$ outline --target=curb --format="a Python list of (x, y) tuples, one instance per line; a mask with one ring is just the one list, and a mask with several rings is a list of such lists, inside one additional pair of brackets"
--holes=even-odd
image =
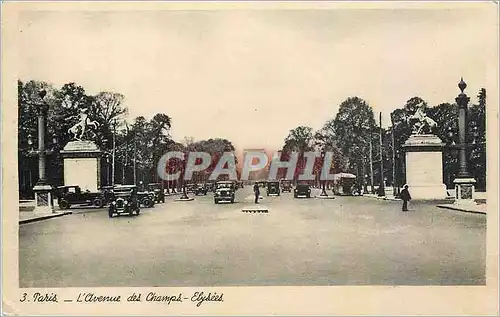
[(63, 216), (66, 215), (72, 214), (71, 210), (70, 212), (64, 212), (46, 215), (44, 216), (36, 217), (20, 220), (19, 219), (19, 224), (23, 224), (35, 222)]
[(473, 210), (469, 210), (464, 208), (454, 207), (456, 206), (441, 205), (437, 205), (438, 208), (446, 209), (463, 212), (469, 213), (480, 214), (486, 215), (488, 213), (481, 211)]

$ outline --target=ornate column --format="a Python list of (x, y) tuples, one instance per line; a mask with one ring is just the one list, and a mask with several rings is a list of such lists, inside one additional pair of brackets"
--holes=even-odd
[(36, 214), (49, 214), (54, 213), (53, 194), (53, 188), (48, 182), (46, 176), (46, 157), (47, 153), (45, 141), (46, 129), (46, 120), (49, 106), (45, 103), (44, 98), (46, 94), (45, 90), (38, 92), (41, 99), (41, 103), (37, 105), (38, 127), (38, 150), (35, 152), (38, 154), (39, 164), (39, 179), (33, 189), (35, 196), (35, 203), (36, 201), (34, 212)]
[(467, 141), (468, 108), (468, 104), (470, 99), (464, 92), (467, 86), (462, 77), (458, 85), (461, 92), (455, 99), (459, 109), (458, 117), (459, 133), (459, 144), (457, 145), (459, 152), (459, 170), (458, 177), (454, 180), (455, 188), (455, 203), (459, 204), (466, 203), (474, 203), (475, 184), (476, 182), (474, 178), (470, 174), (468, 170), (467, 157), (468, 148)]

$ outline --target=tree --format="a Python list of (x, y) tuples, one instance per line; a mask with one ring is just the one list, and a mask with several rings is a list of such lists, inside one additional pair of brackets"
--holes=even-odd
[(349, 165), (351, 171), (355, 171), (359, 176), (359, 167), (365, 165), (365, 159), (368, 155), (369, 143), (370, 138), (373, 140), (372, 145), (376, 144), (373, 134), (375, 127), (375, 121), (373, 111), (366, 101), (358, 97), (350, 97), (341, 103), (339, 110), (333, 122), (333, 132), (335, 141), (343, 155), (347, 158)]

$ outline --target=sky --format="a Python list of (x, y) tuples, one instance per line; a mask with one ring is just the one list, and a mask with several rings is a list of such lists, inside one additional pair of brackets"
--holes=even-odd
[(172, 117), (172, 137), (178, 141), (190, 136), (197, 140), (219, 137), (229, 139), (240, 150), (247, 148), (280, 149), (290, 129), (304, 124), (318, 130), (328, 120), (333, 119), (341, 102), (351, 96), (358, 96), (369, 102), (377, 115), (382, 110), (384, 127), (389, 123), (389, 114), (394, 108), (402, 107), (410, 97), (419, 96), (432, 106), (444, 102), (453, 102), (459, 92), (457, 85), (462, 75), (468, 84), (467, 92), (474, 102), (481, 86), (491, 91), (497, 90), (498, 51), (495, 8), (490, 5), (456, 9), (365, 9), (284, 10), (274, 9), (114, 11), (25, 11), (20, 13), (18, 21), (18, 71), (20, 80), (44, 80), (59, 87), (68, 82), (75, 82), (92, 95), (101, 91), (114, 91), (125, 95), (124, 105), (129, 108), (129, 117), (144, 116), (150, 119), (155, 113), (162, 112)]

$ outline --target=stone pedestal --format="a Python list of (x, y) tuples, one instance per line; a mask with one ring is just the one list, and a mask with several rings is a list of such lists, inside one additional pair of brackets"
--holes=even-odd
[(100, 160), (102, 153), (94, 142), (90, 141), (70, 141), (61, 152), (64, 163), (64, 185), (79, 185), (82, 191), (97, 192), (100, 186)]
[(474, 197), (475, 199), (475, 184), (476, 182), (474, 178), (458, 178), (454, 180), (455, 188), (455, 204), (475, 204)]
[(33, 188), (35, 195), (35, 204), (34, 215), (40, 215), (51, 214), (55, 212), (54, 209), (54, 202), (53, 189), (51, 185), (45, 184), (38, 184)]
[(439, 137), (431, 134), (426, 134), (420, 135), (414, 134), (407, 140), (403, 146), (406, 153), (405, 159), (406, 167), (406, 181), (409, 186), (409, 191), (413, 199), (421, 199), (425, 200), (440, 199), (445, 199), (447, 196), (446, 186), (443, 182), (443, 168), (442, 149), (444, 145)]

